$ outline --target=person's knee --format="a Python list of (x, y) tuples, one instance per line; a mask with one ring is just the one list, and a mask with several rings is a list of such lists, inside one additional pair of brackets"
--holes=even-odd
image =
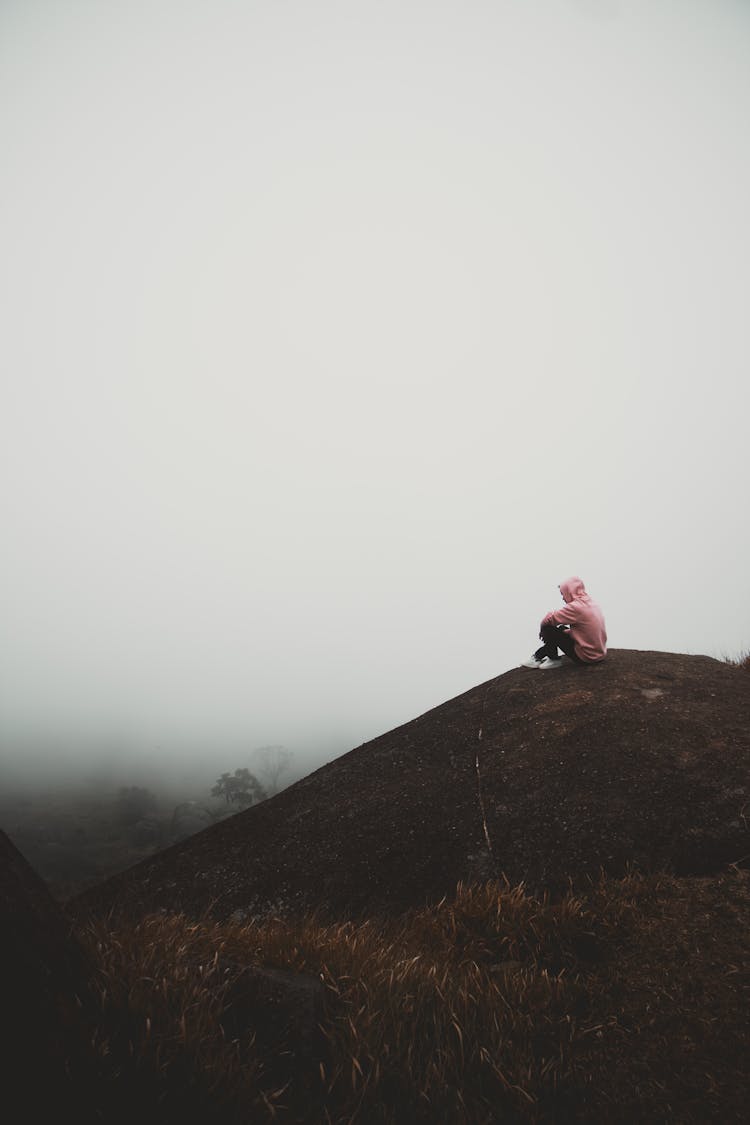
[(563, 626), (559, 626), (553, 624), (541, 625), (540, 634), (541, 638), (545, 640), (550, 640), (559, 637), (561, 633), (565, 631)]

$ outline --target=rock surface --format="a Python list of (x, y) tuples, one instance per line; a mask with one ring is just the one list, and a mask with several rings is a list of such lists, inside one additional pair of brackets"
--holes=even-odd
[[(1, 1043), (5, 1101), (19, 1112), (18, 1120), (41, 1121), (49, 1112), (81, 1122), (93, 1120), (93, 1111), (80, 1082), (80, 1072), (88, 1063), (87, 1008), (91, 1002), (87, 994), (91, 967), (81, 947), (72, 935), (62, 911), (40, 879), (5, 834), (0, 831), (0, 966), (2, 998)], [(75, 1077), (70, 1073), (71, 1061), (80, 1071)]]
[(750, 858), (750, 679), (747, 671), (708, 657), (614, 649), (601, 666), (580, 667), (569, 663), (551, 672), (514, 668), (339, 758), (265, 802), (209, 828), (71, 900), (67, 909), (76, 916), (122, 908), (133, 915), (158, 910), (250, 918), (315, 908), (337, 916), (396, 911), (450, 895), (458, 882), (501, 876), (553, 895), (600, 872), (621, 874), (629, 865), (683, 875), (709, 873)]
[(324, 989), (321, 979), (310, 975), (246, 965), (233, 978), (233, 983), (225, 996), (221, 1022), (224, 1033), (228, 1039), (241, 1039), (252, 1034), (258, 1050), (266, 1060), (263, 1081), (270, 1088), (279, 1088), (293, 1079), (313, 1087), (318, 1075), (319, 1060), (327, 1058), (326, 1040), (320, 1028), (324, 1018)]

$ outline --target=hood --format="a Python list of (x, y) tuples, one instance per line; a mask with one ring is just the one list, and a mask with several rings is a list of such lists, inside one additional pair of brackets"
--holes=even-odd
[(562, 581), (559, 586), (560, 591), (565, 602), (569, 603), (574, 600), (590, 600), (581, 577), (573, 576)]

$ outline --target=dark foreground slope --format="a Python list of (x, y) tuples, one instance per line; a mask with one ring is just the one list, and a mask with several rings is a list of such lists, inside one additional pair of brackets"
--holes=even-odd
[(120, 907), (135, 915), (158, 909), (246, 917), (316, 908), (339, 915), (395, 911), (452, 894), (458, 881), (474, 882), (498, 875), (554, 894), (600, 870), (619, 875), (630, 865), (682, 875), (709, 873), (750, 857), (750, 690), (748, 672), (707, 657), (614, 649), (603, 666), (586, 668), (569, 665), (553, 673), (516, 669), (477, 687), (332, 762), (270, 800), (202, 832), (73, 899), (68, 907), (72, 914), (101, 913)]
[(91, 983), (94, 967), (45, 885), (8, 838), (0, 830), (0, 994), (3, 1002), (0, 1018), (0, 1054), (3, 1078), (3, 1104), (21, 1106), (18, 1119), (33, 1123), (52, 1119), (73, 1120), (81, 1125), (100, 1120), (85, 1088), (94, 1071), (90, 1042), (94, 1016), (94, 1004)]

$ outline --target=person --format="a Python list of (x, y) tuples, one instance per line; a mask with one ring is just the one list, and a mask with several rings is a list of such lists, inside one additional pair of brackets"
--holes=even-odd
[(560, 582), (559, 589), (565, 604), (559, 609), (548, 612), (541, 622), (539, 636), (543, 643), (522, 666), (547, 670), (561, 667), (566, 657), (576, 664), (592, 664), (601, 662), (607, 655), (607, 639), (605, 621), (601, 608), (586, 591), (583, 581), (577, 575)]

